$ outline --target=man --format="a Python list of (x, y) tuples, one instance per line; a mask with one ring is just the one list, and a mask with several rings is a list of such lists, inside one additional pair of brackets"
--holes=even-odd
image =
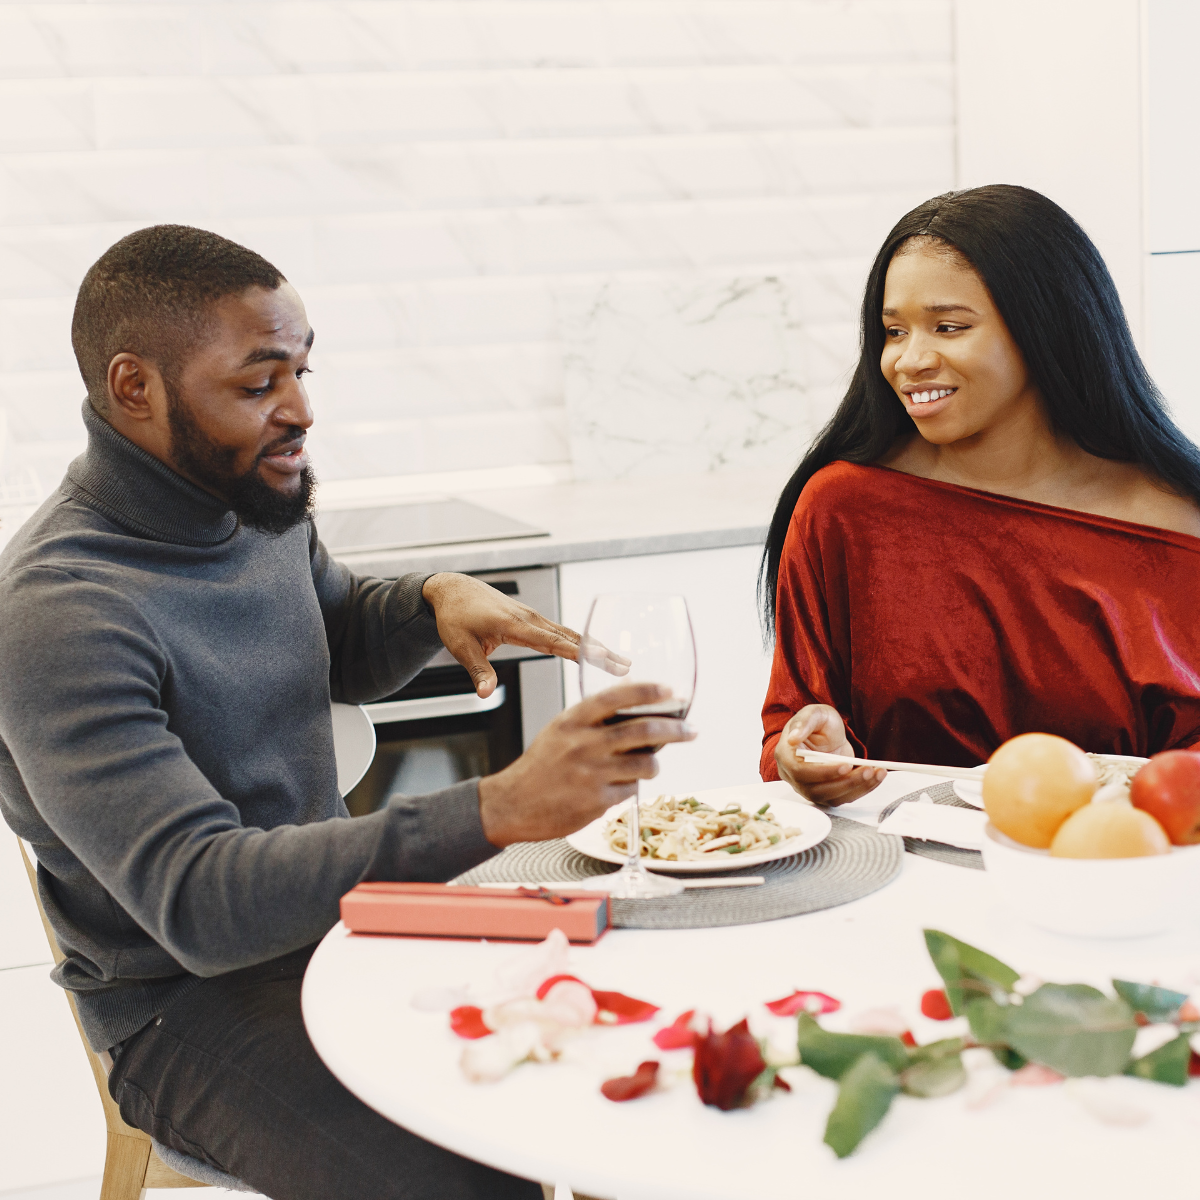
[(448, 880), (515, 841), (558, 837), (583, 825), (657, 771), (648, 747), (691, 737), (679, 722), (655, 717), (604, 727), (617, 708), (660, 698), (656, 688), (623, 684), (558, 716), (512, 767), (429, 796), (396, 798), (376, 814), (351, 821), (337, 789), (328, 701), (364, 702), (397, 690), (444, 643), (473, 675), (482, 696), (496, 685), (485, 655), (506, 641), (573, 658), (578, 636), (470, 578), (451, 574), (360, 579), (328, 557), (311, 523), (314, 482), (303, 445), (313, 418), (302, 382), (313, 337), (300, 297), (275, 268), (254, 253), (203, 230), (161, 225), (120, 240), (88, 271), (77, 298), (72, 339), (87, 391), (88, 449), (0, 558), (0, 807), (9, 825), (36, 848), (41, 895), (66, 959), (53, 976), (74, 994), (89, 1041), (114, 1059), (109, 1084), (126, 1120), (163, 1142), (243, 1179), (275, 1200), (538, 1196), (536, 1186), (457, 1157), (389, 1123), (348, 1094), (316, 1058), (299, 1018), (299, 984), (312, 947), (337, 919), (339, 897), (362, 879)]

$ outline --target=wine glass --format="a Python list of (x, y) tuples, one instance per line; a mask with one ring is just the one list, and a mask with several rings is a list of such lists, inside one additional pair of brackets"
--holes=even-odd
[[(654, 714), (682, 719), (690, 710), (696, 682), (696, 661), (693, 631), (685, 599), (680, 595), (632, 592), (600, 594), (594, 599), (579, 646), (580, 692), (587, 696), (607, 689), (619, 682), (644, 682), (670, 686), (672, 695), (661, 701), (620, 710), (606, 721), (608, 725)], [(615, 898), (647, 899), (677, 894), (683, 887), (678, 881), (647, 872), (641, 859), (640, 792), (635, 780), (635, 792), (625, 815), (629, 848), (626, 863), (605, 888)], [(643, 747), (640, 751), (657, 750), (661, 747)]]

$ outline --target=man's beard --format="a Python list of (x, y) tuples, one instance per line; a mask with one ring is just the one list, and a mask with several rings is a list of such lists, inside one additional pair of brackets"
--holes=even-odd
[(213, 440), (198, 427), (175, 388), (167, 383), (168, 414), (174, 461), (190, 478), (223, 497), (243, 524), (270, 534), (282, 534), (314, 515), (316, 476), (308, 465), (299, 473), (299, 488), (293, 495), (284, 494), (263, 481), (258, 473), (259, 460), (263, 454), (303, 435), (301, 427), (289, 427), (283, 436), (260, 452), (251, 468), (239, 476), (233, 469), (237, 451)]

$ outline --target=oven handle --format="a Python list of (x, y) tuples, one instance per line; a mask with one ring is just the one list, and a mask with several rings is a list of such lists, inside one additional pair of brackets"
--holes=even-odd
[(506, 692), (505, 685), (499, 684), (491, 696), (484, 699), (473, 693), (458, 694), (367, 704), (363, 706), (372, 723), (376, 725), (380, 724), (483, 713), (498, 708), (505, 702)]

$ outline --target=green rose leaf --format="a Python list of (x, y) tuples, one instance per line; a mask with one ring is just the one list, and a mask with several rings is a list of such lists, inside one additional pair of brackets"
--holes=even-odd
[(910, 1049), (909, 1054), (911, 1063), (945, 1058), (958, 1055), (967, 1047), (967, 1039), (959, 1037), (940, 1040)]
[(841, 1077), (837, 1101), (827, 1120), (824, 1140), (840, 1159), (848, 1156), (871, 1130), (876, 1127), (886, 1114), (900, 1086), (896, 1073), (871, 1051), (861, 1055)]
[(1178, 1087), (1184, 1087), (1188, 1081), (1188, 1071), (1191, 1053), (1189, 1035), (1181, 1034), (1156, 1050), (1129, 1064), (1124, 1073), (1133, 1076)]
[(959, 1090), (966, 1082), (967, 1076), (959, 1053), (940, 1057), (915, 1060), (900, 1076), (901, 1085), (906, 1094), (926, 1098), (940, 1097)]
[(1181, 1007), (1188, 999), (1188, 995), (1155, 986), (1114, 979), (1113, 986), (1117, 993), (1134, 1011), (1143, 1013), (1151, 1023), (1170, 1022), (1175, 1019)]
[(1087, 985), (1044, 984), (1024, 1000), (1022, 1005), (1008, 1007), (1004, 1021), (1009, 1045), (1030, 1060), (1047, 1066), (1066, 1076), (1106, 1076), (1121, 1073), (1127, 1064), (1136, 1033), (1133, 1010), (1122, 999), (1114, 999)]
[(974, 997), (987, 996), (998, 998), (997, 994), (1007, 994), (1020, 976), (1015, 970), (986, 953), (943, 932), (927, 929), (924, 933), (926, 944), (933, 963), (945, 983), (947, 999), (955, 1015), (963, 1015), (967, 1001)]
[(833, 1033), (825, 1030), (808, 1014), (801, 1012), (798, 1016), (798, 1048), (802, 1064), (810, 1067), (823, 1076), (837, 1080), (841, 1079), (850, 1067), (865, 1054), (871, 1053), (894, 1072), (902, 1071), (908, 1064), (908, 1050), (898, 1038), (889, 1036), (875, 1036)]
[(990, 1048), (999, 1063), (1010, 1070), (1019, 1069), (1028, 1060), (1010, 1047), (1007, 1020), (1009, 1012), (1015, 1010), (1012, 1006), (999, 1004), (990, 998), (985, 997), (967, 1001), (965, 1012), (973, 1035), (977, 1042)]

